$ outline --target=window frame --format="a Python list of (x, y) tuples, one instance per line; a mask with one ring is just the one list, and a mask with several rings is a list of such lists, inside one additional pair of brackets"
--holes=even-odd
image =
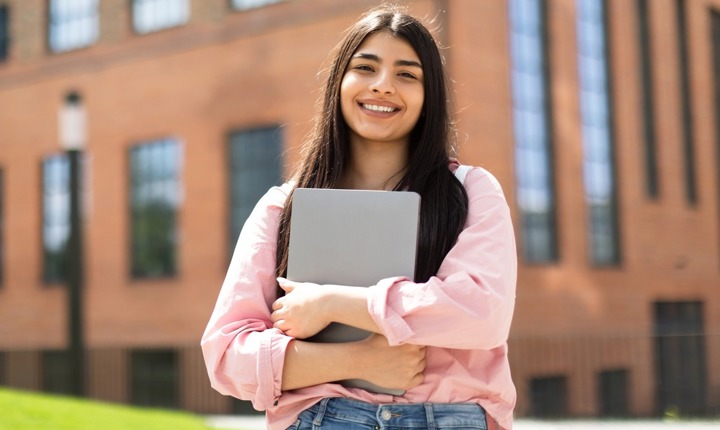
[[(192, 12), (191, 4), (191, 0), (130, 0), (130, 16), (131, 26), (134, 33), (140, 35), (146, 35), (187, 25), (190, 21)], [(152, 18), (158, 21), (158, 16), (164, 17), (165, 22), (151, 24), (139, 23), (138, 17), (140, 12), (138, 9), (141, 3), (152, 4), (156, 5), (160, 2), (166, 2), (173, 1), (178, 2), (178, 7), (182, 10), (178, 13), (180, 14), (176, 21), (170, 20), (167, 14), (163, 15), (154, 14)], [(147, 28), (142, 27), (147, 24)]]
[(564, 417), (568, 416), (570, 396), (570, 378), (565, 374), (551, 374), (547, 375), (531, 377), (528, 384), (530, 401), (531, 416), (537, 418), (551, 418)]
[[(131, 349), (128, 359), (129, 364), (127, 384), (130, 403), (134, 405), (145, 407), (176, 408), (180, 407), (182, 383), (182, 358), (180, 353), (175, 349), (151, 348), (153, 349)], [(162, 399), (157, 396), (158, 392), (162, 393), (166, 390), (172, 393), (170, 399)], [(165, 359), (169, 359), (169, 368), (162, 368), (165, 363), (161, 363)], [(143, 400), (136, 396), (141, 392), (144, 396)], [(148, 378), (148, 373), (153, 376)], [(159, 366), (162, 370), (158, 371)]]
[[(277, 155), (275, 158), (278, 173), (276, 182), (274, 184), (266, 183), (263, 186), (251, 191), (247, 204), (252, 209), (260, 198), (266, 193), (271, 186), (276, 185), (280, 185), (284, 176), (283, 148), (284, 144), (283, 128), (277, 124), (267, 125), (234, 129), (227, 134), (226, 149), (228, 191), (227, 198), (228, 198), (227, 249), (228, 260), (232, 257), (241, 229), (247, 218), (246, 216), (242, 221), (235, 219), (237, 205), (234, 199), (236, 195), (235, 188), (235, 178), (236, 176), (235, 169), (240, 166), (235, 166), (235, 157), (233, 151), (233, 147), (241, 143), (240, 139), (244, 135), (267, 132), (272, 139), (269, 144), (275, 144), (277, 149)], [(259, 189), (264, 187), (261, 193)], [(247, 215), (251, 213), (246, 211)]]
[[(5, 275), (5, 257), (6, 251), (5, 234), (5, 200), (6, 196), (5, 175), (5, 168), (0, 164), (0, 291), (4, 285)], [(2, 385), (2, 381), (0, 379), (0, 385)]]
[(10, 53), (10, 41), (11, 43), (10, 24), (11, 17), (10, 6), (7, 4), (0, 4), (0, 64), (9, 61)]
[[(47, 0), (47, 44), (49, 51), (55, 54), (60, 54), (89, 47), (97, 43), (100, 37), (100, 0), (90, 0), (89, 9), (85, 10), (83, 14), (72, 14), (62, 15), (62, 19), (60, 19), (60, 10), (56, 11), (54, 4), (62, 2), (77, 2), (77, 0)], [(59, 34), (69, 34), (76, 33), (78, 28), (78, 23), (86, 19), (91, 19), (87, 39), (81, 42), (67, 43), (64, 45), (59, 42), (60, 38)]]
[(41, 351), (41, 386), (43, 392), (59, 395), (73, 395), (72, 387), (73, 383), (70, 369), (71, 357), (66, 349), (47, 349)]
[(229, 5), (232, 10), (239, 11), (248, 11), (265, 7), (280, 3), (287, 1), (288, 0), (255, 0), (258, 4), (251, 5), (247, 6), (240, 6), (236, 3), (243, 0), (228, 0)]
[(654, 103), (655, 105), (654, 88), (654, 78), (652, 58), (653, 34), (649, 18), (649, 0), (636, 0), (637, 26), (638, 30), (637, 34), (640, 68), (641, 112), (645, 155), (644, 159), (645, 169), (645, 193), (652, 200), (658, 199), (660, 195), (656, 137)]
[[(68, 273), (61, 268), (65, 266), (62, 262), (67, 256), (71, 230), (70, 219), (70, 160), (66, 153), (55, 153), (46, 156), (41, 160), (40, 177), (41, 191), (40, 195), (41, 219), (41, 235), (42, 265), (42, 281), (47, 286), (60, 284), (64, 285), (67, 281)], [(58, 203), (66, 206), (64, 225), (66, 231), (63, 245), (57, 251), (59, 263), (53, 263), (61, 269), (53, 270), (48, 257), (49, 251), (47, 245), (47, 228), (60, 228), (64, 223), (53, 220), (52, 225), (48, 225), (48, 195), (58, 200), (65, 199), (65, 203)], [(57, 169), (66, 169), (64, 183), (54, 185), (61, 191), (50, 193), (46, 187), (49, 174), (61, 175), (61, 179), (64, 172), (48, 172), (49, 163), (58, 163)]]
[[(607, 227), (611, 238), (611, 242), (606, 250), (609, 256), (605, 258), (598, 255), (598, 251), (601, 247), (596, 241), (596, 237), (606, 237), (605, 233), (597, 231), (596, 218), (604, 206), (593, 204), (589, 191), (590, 187), (588, 181), (591, 160), (588, 156), (595, 148), (591, 148), (586, 132), (596, 130), (597, 127), (588, 127), (583, 107), (585, 102), (584, 96), (586, 87), (583, 81), (583, 67), (588, 67), (591, 63), (583, 64), (582, 40), (580, 32), (584, 27), (580, 3), (588, 5), (588, 0), (576, 0), (576, 16), (578, 68), (578, 95), (580, 110), (580, 124), (583, 155), (583, 175), (584, 191), (587, 214), (586, 218), (588, 235), (587, 248), (592, 266), (596, 268), (618, 268), (622, 261), (620, 229), (619, 221), (618, 174), (615, 143), (616, 138), (614, 117), (611, 42), (609, 27), (609, 10), (608, 3), (604, 0), (597, 0), (596, 6), (601, 8), (602, 18), (599, 23), (602, 29), (602, 40), (603, 44), (602, 55), (604, 63), (601, 69), (605, 77), (603, 97), (606, 105), (606, 123), (600, 133), (605, 133), (607, 145), (606, 150), (606, 163), (609, 170), (605, 179), (611, 182), (608, 188), (607, 207), (604, 211), (608, 219), (607, 223), (601, 227)], [(595, 138), (602, 135), (596, 133)]]
[[(545, 217), (543, 230), (547, 237), (547, 249), (533, 248), (530, 239), (534, 224), (533, 219), (539, 219), (523, 209), (522, 194), (522, 181), (521, 174), (527, 166), (521, 166), (523, 157), (521, 155), (522, 138), (518, 135), (517, 130), (523, 122), (519, 119), (522, 110), (515, 101), (522, 95), (515, 90), (522, 85), (516, 81), (516, 77), (512, 76), (513, 98), (513, 120), (515, 132), (514, 140), (516, 192), (516, 202), (521, 219), (521, 239), (520, 243), (524, 262), (530, 264), (552, 264), (559, 261), (559, 233), (557, 227), (557, 200), (554, 149), (552, 143), (553, 139), (552, 118), (552, 86), (550, 72), (550, 59), (547, 3), (541, 1), (538, 5), (538, 34), (533, 36), (539, 43), (543, 54), (539, 57), (538, 71), (543, 84), (542, 95), (542, 106), (540, 110), (543, 114), (542, 123), (544, 137), (542, 141), (544, 157), (543, 163), (546, 174), (546, 180), (543, 184), (548, 201), (547, 210), (541, 214)], [(520, 49), (515, 48), (516, 38), (513, 22), (512, 8), (522, 9), (521, 4), (514, 5), (515, 1), (509, 0), (509, 5), (511, 64), (511, 73), (515, 75), (517, 69), (513, 52)], [(529, 152), (531, 148), (525, 148), (525, 152)], [(523, 111), (530, 112), (529, 108)]]
[(630, 416), (630, 397), (631, 371), (627, 368), (608, 368), (599, 370), (596, 377), (597, 383), (597, 397), (598, 403), (597, 407), (601, 417), (622, 418)]
[[(153, 139), (137, 142), (129, 146), (127, 152), (128, 191), (127, 200), (128, 208), (129, 260), (129, 275), (131, 279), (137, 281), (146, 280), (175, 278), (179, 273), (179, 213), (182, 201), (182, 187), (183, 149), (182, 142), (179, 138), (172, 136)], [(175, 165), (175, 170), (171, 180), (173, 184), (172, 188), (163, 188), (163, 192), (171, 189), (171, 193), (162, 194), (160, 200), (164, 199), (168, 201), (154, 201), (149, 197), (149, 203), (168, 204), (167, 208), (158, 207), (159, 215), (169, 215), (171, 219), (169, 230), (164, 232), (169, 234), (168, 242), (162, 245), (171, 255), (163, 257), (168, 259), (168, 267), (156, 272), (151, 272), (136, 265), (137, 249), (147, 250), (145, 243), (136, 243), (136, 215), (148, 215), (142, 213), (136, 214), (148, 208), (137, 209), (134, 205), (136, 188), (134, 172), (134, 152), (144, 150), (151, 151), (159, 146), (154, 145), (174, 145)], [(157, 177), (139, 186), (159, 187), (156, 182), (161, 182)], [(150, 161), (153, 166), (149, 175), (155, 175), (156, 164)], [(154, 265), (164, 266), (162, 262), (153, 261)], [(163, 159), (163, 163), (168, 161)], [(167, 213), (162, 213), (164, 209)]]
[[(714, 82), (714, 96), (713, 94), (715, 127), (714, 126), (715, 138), (715, 164), (716, 172), (720, 172), (720, 9), (711, 9), (709, 10), (710, 18), (711, 35), (712, 39), (710, 43), (712, 51), (712, 73)], [(720, 213), (720, 175), (716, 174), (716, 196), (718, 203), (718, 210)]]
[(675, 6), (678, 41), (677, 45), (678, 53), (680, 104), (680, 121), (682, 132), (682, 151), (684, 174), (686, 203), (693, 208), (698, 205), (697, 175), (695, 165), (695, 136), (693, 124), (693, 97), (690, 80), (691, 72), (690, 44), (687, 25), (688, 15), (686, 9), (688, 3), (684, 0), (675, 0)]

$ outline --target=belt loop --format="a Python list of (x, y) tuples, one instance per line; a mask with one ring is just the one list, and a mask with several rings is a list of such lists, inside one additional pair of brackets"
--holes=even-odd
[(425, 412), (426, 412), (427, 429), (430, 430), (435, 430), (435, 424), (433, 410), (432, 403), (424, 403)]
[(323, 398), (319, 403), (318, 411), (313, 421), (313, 425), (318, 426), (322, 425), (322, 421), (327, 408), (327, 405), (331, 398)]

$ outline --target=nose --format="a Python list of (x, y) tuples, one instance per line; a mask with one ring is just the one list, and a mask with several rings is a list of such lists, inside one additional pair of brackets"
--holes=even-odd
[(393, 94), (395, 89), (391, 78), (392, 74), (386, 71), (382, 71), (376, 75), (376, 77), (371, 84), (370, 88), (373, 93), (384, 94)]

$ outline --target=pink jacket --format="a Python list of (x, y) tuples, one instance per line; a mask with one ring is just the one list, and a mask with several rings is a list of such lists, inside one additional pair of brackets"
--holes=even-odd
[(514, 235), (509, 210), (498, 181), (485, 169), (475, 168), (466, 175), (465, 184), (469, 199), (469, 211), (464, 229), (443, 262), (436, 276), (424, 283), (414, 283), (405, 278), (385, 278), (369, 289), (368, 311), (391, 344), (409, 343), (427, 345), (425, 378), (423, 383), (400, 396), (373, 393), (330, 383), (284, 392), (280, 389), (286, 348), (291, 338), (272, 327), (270, 306), (276, 297), (275, 256), (279, 215), (291, 186), (274, 187), (260, 200), (242, 230), (215, 308), (202, 339), (201, 344), (211, 384), (220, 393), (251, 401), (256, 409), (266, 411), (268, 429), (284, 429), (293, 424), (300, 412), (325, 397), (346, 397), (373, 403), (472, 402), (480, 404), (504, 429), (511, 429), (516, 396), (507, 358), (507, 340), (514, 309), (517, 263)]

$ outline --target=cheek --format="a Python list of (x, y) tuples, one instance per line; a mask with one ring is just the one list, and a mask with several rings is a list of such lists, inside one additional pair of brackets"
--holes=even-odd
[(414, 99), (414, 106), (416, 106), (415, 114), (416, 114), (418, 118), (421, 114), (423, 110), (424, 106), (424, 95), (425, 94), (421, 93)]
[(340, 106), (343, 116), (347, 115), (347, 110), (351, 107), (353, 102), (352, 87), (352, 80), (346, 77), (342, 80), (340, 88)]

